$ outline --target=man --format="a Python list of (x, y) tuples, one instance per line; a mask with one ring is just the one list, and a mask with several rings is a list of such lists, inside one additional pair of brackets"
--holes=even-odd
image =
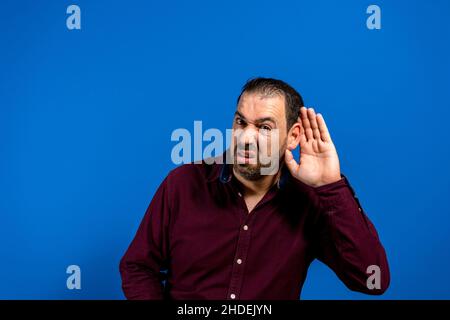
[[(282, 81), (268, 78), (256, 78), (245, 84), (239, 97), (233, 123), (233, 131), (240, 131), (231, 141), (232, 163), (217, 163), (185, 164), (171, 171), (159, 187), (147, 210), (135, 237), (120, 263), (123, 290), (127, 299), (298, 299), (310, 264), (316, 258), (328, 265), (349, 289), (370, 294), (382, 294), (389, 285), (390, 277), (386, 255), (373, 225), (364, 212), (347, 179), (340, 171), (339, 159), (323, 117), (311, 108), (305, 108), (301, 97), (296, 90)], [(261, 136), (270, 145), (278, 145), (278, 169), (271, 174), (260, 174), (266, 166), (259, 157)], [(300, 146), (300, 160), (294, 159), (292, 151)], [(272, 141), (268, 133), (276, 130), (279, 140)], [(165, 275), (166, 279), (164, 288), (161, 283)]]

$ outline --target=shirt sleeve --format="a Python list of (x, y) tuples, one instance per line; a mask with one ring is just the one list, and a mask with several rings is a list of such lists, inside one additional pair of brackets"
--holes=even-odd
[(146, 300), (159, 300), (164, 299), (164, 293), (162, 284), (163, 276), (161, 269), (167, 267), (166, 265), (168, 258), (168, 233), (169, 213), (170, 213), (168, 196), (167, 177), (160, 185), (147, 209), (133, 240), (121, 260), (119, 265), (122, 281), (122, 289), (127, 299)]
[[(390, 283), (390, 274), (386, 254), (374, 226), (365, 213), (353, 189), (345, 176), (341, 173), (341, 179), (333, 183), (314, 188), (319, 200), (317, 222), (317, 258), (330, 267), (349, 289), (369, 294), (378, 295), (384, 293)], [(379, 278), (378, 285), (368, 285), (368, 280), (374, 284), (373, 279), (369, 279), (374, 272), (378, 272)]]

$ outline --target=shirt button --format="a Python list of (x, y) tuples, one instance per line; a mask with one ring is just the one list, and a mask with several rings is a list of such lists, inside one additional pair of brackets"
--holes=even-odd
[(237, 259), (236, 263), (237, 262), (239, 264), (243, 263), (242, 262), (242, 260), (241, 259)]
[(235, 299), (236, 295), (235, 297), (235, 294), (231, 294), (230, 297), (231, 299)]
[(361, 208), (358, 208), (360, 212), (361, 212)]
[(248, 230), (248, 226), (246, 225), (244, 225), (243, 228), (244, 230)]

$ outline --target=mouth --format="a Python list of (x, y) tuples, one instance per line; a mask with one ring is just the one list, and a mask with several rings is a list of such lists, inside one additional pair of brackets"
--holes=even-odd
[(247, 164), (251, 162), (254, 163), (256, 162), (257, 153), (255, 151), (251, 150), (238, 150), (236, 154), (236, 156), (238, 164)]

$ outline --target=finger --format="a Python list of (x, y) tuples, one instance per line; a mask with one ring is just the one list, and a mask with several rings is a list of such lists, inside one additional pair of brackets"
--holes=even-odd
[(299, 122), (300, 128), (300, 135), (299, 135), (300, 137), (299, 142), (300, 146), (307, 142), (306, 134), (304, 129), (303, 126), (302, 122), (301, 121)]
[(308, 117), (311, 127), (313, 134), (314, 139), (320, 140), (320, 133), (316, 118), (316, 114), (313, 108), (309, 108), (307, 113)]
[(294, 158), (292, 152), (288, 149), (286, 149), (285, 156), (285, 162), (288, 169), (291, 173), (293, 175), (295, 175), (298, 170), (299, 166), (299, 165), (295, 159)]
[(310, 123), (308, 117), (307, 112), (307, 108), (305, 107), (301, 107), (300, 112), (302, 122), (305, 133), (307, 140), (309, 140), (313, 139), (313, 134)]
[(331, 139), (327, 126), (323, 117), (321, 113), (317, 114), (317, 123), (319, 128), (322, 141), (326, 142), (330, 142), (331, 140)]

